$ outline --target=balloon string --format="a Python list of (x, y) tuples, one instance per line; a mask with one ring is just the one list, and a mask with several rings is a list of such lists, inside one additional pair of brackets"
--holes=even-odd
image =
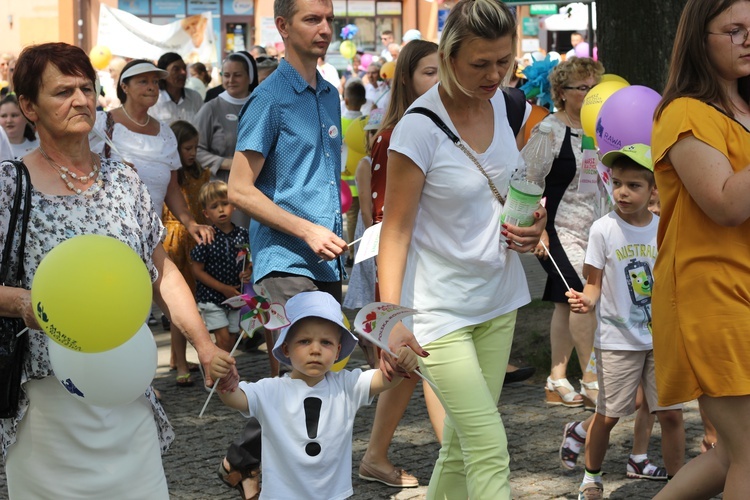
[[(203, 415), (211, 398), (215, 391), (221, 379), (222, 378), (218, 378), (213, 385), (207, 398), (199, 414), (199, 418), (202, 418)], [(241, 330), (237, 340), (232, 349), (229, 355), (232, 356), (238, 347), (239, 344), (243, 337), (247, 333), (243, 330)]]
[(571, 290), (571, 288), (568, 284), (563, 275), (560, 269), (548, 249), (544, 242), (540, 239), (539, 241), (543, 247), (548, 256), (552, 262), (557, 271), (566, 287), (566, 290)]

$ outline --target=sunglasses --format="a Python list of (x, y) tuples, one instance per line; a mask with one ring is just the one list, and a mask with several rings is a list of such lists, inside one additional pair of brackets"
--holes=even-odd
[(275, 56), (269, 56), (261, 55), (256, 58), (256, 62), (261, 63), (267, 61), (277, 61), (277, 57)]

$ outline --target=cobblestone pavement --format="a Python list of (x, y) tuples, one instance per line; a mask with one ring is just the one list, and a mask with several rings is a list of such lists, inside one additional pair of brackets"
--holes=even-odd
[[(238, 492), (225, 486), (217, 478), (216, 469), (228, 445), (243, 428), (244, 420), (238, 413), (223, 406), (217, 396), (213, 398), (203, 418), (197, 417), (207, 395), (202, 387), (179, 388), (174, 385), (174, 372), (168, 373), (169, 335), (158, 326), (153, 329), (159, 349), (159, 369), (153, 385), (162, 392), (162, 401), (176, 432), (176, 440), (163, 460), (172, 498), (176, 500), (239, 499)], [(511, 459), (511, 482), (514, 499), (555, 499), (576, 498), (582, 471), (566, 472), (561, 468), (558, 456), (563, 427), (566, 422), (585, 419), (590, 413), (561, 407), (550, 407), (545, 404), (543, 387), (539, 384), (519, 383), (504, 387), (499, 406), (505, 423)], [(419, 385), (394, 437), (390, 453), (393, 463), (415, 475), (423, 487), (400, 490), (360, 480), (357, 475), (358, 464), (366, 447), (376, 403), (360, 410), (355, 421), (353, 449), (353, 471), (354, 499), (423, 499), (439, 447), (434, 439)], [(664, 483), (626, 479), (625, 472), (627, 458), (632, 442), (633, 417), (623, 419), (612, 433), (611, 443), (604, 465), (605, 495), (612, 499), (644, 499), (653, 497)], [(236, 358), (242, 379), (254, 381), (266, 375), (268, 368), (266, 353), (239, 353)], [(702, 430), (696, 403), (686, 405), (685, 415), (688, 459), (698, 454)], [(524, 263), (530, 273), (530, 287), (534, 296), (540, 288), (537, 262)], [(659, 443), (660, 431), (656, 424), (648, 455), (661, 466)], [(349, 368), (362, 366), (365, 360), (358, 348), (350, 360)], [(4, 469), (0, 473), (0, 498), (8, 497)]]
[[(228, 444), (242, 429), (245, 421), (238, 413), (223, 406), (217, 397), (213, 398), (203, 418), (197, 418), (207, 394), (201, 387), (179, 388), (174, 385), (174, 373), (168, 373), (168, 335), (159, 331), (156, 336), (160, 349), (160, 367), (153, 385), (161, 391), (163, 403), (178, 436), (164, 460), (171, 496), (174, 500), (235, 499), (239, 497), (236, 491), (226, 487), (218, 480), (215, 472)], [(519, 499), (551, 499), (576, 497), (581, 471), (565, 472), (560, 466), (558, 454), (563, 425), (568, 421), (585, 419), (589, 412), (545, 405), (542, 386), (520, 383), (504, 387), (499, 407), (503, 416), (509, 440), (513, 497)], [(426, 488), (439, 447), (434, 439), (419, 386), (394, 437), (390, 455), (393, 462), (416, 476), (423, 486), (413, 489), (399, 490), (360, 480), (356, 473), (358, 463), (365, 450), (376, 404), (359, 411), (354, 428), (353, 463), (354, 499), (425, 499)], [(612, 432), (611, 444), (604, 466), (606, 495), (613, 499), (652, 498), (663, 483), (640, 480), (628, 480), (625, 476), (625, 466), (632, 441), (632, 418), (626, 418)], [(236, 356), (242, 379), (257, 380), (267, 372), (267, 359), (264, 353), (240, 353)], [(688, 440), (688, 456), (695, 456), (699, 451), (701, 429), (697, 406), (693, 403), (686, 406), (685, 416)], [(657, 463), (661, 463), (658, 446), (660, 431), (657, 423), (649, 454)], [(365, 361), (358, 349), (350, 361), (349, 367), (361, 366)], [(4, 470), (0, 477), (0, 498), (7, 498)]]

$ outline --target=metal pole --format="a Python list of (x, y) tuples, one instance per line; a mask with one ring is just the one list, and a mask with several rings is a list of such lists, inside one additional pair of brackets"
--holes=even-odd
[(587, 25), (587, 39), (589, 43), (589, 57), (593, 59), (593, 50), (595, 43), (594, 37), (593, 22), (593, 14), (592, 3), (587, 3), (588, 24)]

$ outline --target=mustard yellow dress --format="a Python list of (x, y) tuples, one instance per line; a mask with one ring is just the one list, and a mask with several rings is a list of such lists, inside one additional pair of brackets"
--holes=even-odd
[(658, 233), (659, 255), (655, 265), (652, 305), (655, 364), (659, 404), (666, 406), (695, 399), (703, 394), (714, 397), (750, 395), (750, 219), (736, 227), (724, 227), (713, 222), (701, 209), (685, 188), (667, 156), (671, 147), (681, 139), (692, 136), (716, 149), (727, 157), (736, 172), (750, 164), (750, 132), (739, 123), (712, 106), (691, 98), (679, 98), (668, 105), (654, 125), (652, 139), (652, 152), (661, 203), (661, 216)]
[[(169, 257), (181, 272), (194, 294), (196, 283), (191, 269), (190, 252), (196, 243), (187, 230), (164, 204), (163, 209), (162, 220), (167, 232), (163, 245)], [(193, 216), (199, 224), (206, 224), (206, 220), (203, 214), (203, 209), (199, 201), (199, 194), (201, 187), (209, 181), (211, 172), (207, 170), (203, 170), (199, 178), (195, 178), (187, 173), (184, 174), (185, 179), (181, 189)]]

